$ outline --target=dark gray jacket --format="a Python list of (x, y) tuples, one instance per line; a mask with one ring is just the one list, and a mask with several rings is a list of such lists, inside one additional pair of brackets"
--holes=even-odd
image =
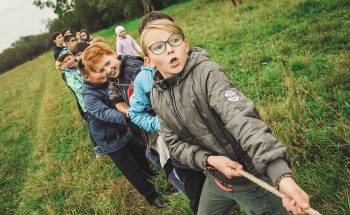
[(121, 61), (120, 68), (120, 72), (118, 77), (116, 78), (109, 78), (109, 88), (110, 90), (109, 94), (109, 98), (112, 102), (114, 105), (121, 102), (126, 102), (129, 106), (129, 99), (127, 94), (128, 92), (128, 88), (131, 87), (132, 89), (132, 85), (135, 78), (140, 71), (143, 64), (143, 58), (138, 56), (120, 55), (119, 55), (117, 59)]
[[(183, 71), (177, 75), (164, 80), (158, 72), (155, 76), (155, 85), (151, 93), (152, 105), (160, 119), (161, 126), (160, 135), (163, 135), (168, 146), (171, 154), (175, 159), (195, 169), (207, 169), (207, 156), (212, 155), (224, 155), (243, 164), (244, 168), (250, 172), (257, 172), (261, 177), (268, 176), (274, 184), (278, 177), (291, 171), (288, 166), (286, 148), (274, 137), (266, 124), (262, 121), (252, 102), (243, 95), (231, 82), (219, 66), (210, 59), (205, 51), (198, 48), (190, 50), (187, 63)], [(224, 147), (226, 142), (230, 142), (229, 149)]]

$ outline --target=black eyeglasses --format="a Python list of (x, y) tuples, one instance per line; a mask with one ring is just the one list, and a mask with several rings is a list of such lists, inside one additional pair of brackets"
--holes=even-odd
[(163, 54), (166, 49), (166, 43), (167, 43), (171, 46), (178, 46), (182, 44), (184, 40), (184, 36), (181, 34), (174, 34), (166, 41), (160, 41), (153, 44), (149, 46), (149, 48), (153, 54), (158, 55)]

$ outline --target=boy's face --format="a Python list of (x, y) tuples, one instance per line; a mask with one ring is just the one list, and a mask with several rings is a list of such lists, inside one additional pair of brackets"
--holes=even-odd
[(126, 32), (125, 31), (121, 31), (119, 34), (119, 37), (125, 38), (126, 36)]
[(71, 31), (69, 30), (67, 30), (64, 34), (64, 36), (71, 35), (72, 35)]
[(69, 48), (73, 47), (76, 43), (76, 38), (75, 37), (71, 37), (69, 40), (69, 41), (66, 42), (66, 44)]
[[(177, 35), (173, 36), (175, 34), (161, 30), (155, 29), (148, 32), (144, 37), (144, 41), (148, 48), (147, 51), (148, 57), (151, 64), (154, 64), (157, 69), (162, 75), (165, 78), (178, 74), (182, 71), (187, 61), (187, 54), (189, 47), (187, 43), (183, 40), (182, 36)], [(150, 49), (151, 45), (152, 46), (153, 53)], [(160, 51), (165, 48), (164, 52)], [(165, 41), (165, 47), (163, 46)], [(173, 45), (168, 44), (172, 43)]]
[(120, 62), (116, 57), (115, 55), (103, 55), (100, 59), (95, 65), (95, 71), (93, 72), (89, 72), (86, 76), (86, 80), (93, 83), (102, 83), (106, 82), (108, 77), (118, 77), (119, 73)]
[(65, 68), (71, 68), (76, 67), (76, 63), (72, 55), (70, 55), (72, 54), (68, 55), (63, 59), (62, 63), (62, 67)]
[(87, 40), (87, 33), (85, 32), (81, 32), (80, 35), (80, 39), (83, 40)]
[(79, 52), (74, 56), (77, 62), (81, 60), (82, 58), (83, 52)]
[(60, 35), (57, 35), (54, 41), (54, 42), (56, 45), (57, 46), (62, 46), (64, 42), (64, 38), (63, 38), (62, 34), (58, 34)]

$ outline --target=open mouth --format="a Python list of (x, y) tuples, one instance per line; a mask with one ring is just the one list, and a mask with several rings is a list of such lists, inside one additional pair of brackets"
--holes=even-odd
[(175, 67), (179, 65), (180, 63), (179, 58), (175, 57), (174, 57), (170, 59), (170, 65), (171, 67)]

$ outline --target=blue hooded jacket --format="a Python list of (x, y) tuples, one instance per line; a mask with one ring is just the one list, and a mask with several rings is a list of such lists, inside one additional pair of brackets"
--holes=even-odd
[(84, 86), (83, 95), (85, 103), (86, 113), (89, 124), (90, 130), (92, 137), (101, 151), (104, 153), (111, 153), (120, 149), (126, 145), (131, 140), (132, 134), (130, 129), (127, 124), (126, 119), (124, 114), (116, 110), (113, 105), (108, 98), (108, 91), (107, 83), (97, 84), (86, 82), (84, 82)]
[(160, 130), (160, 126), (158, 118), (152, 110), (151, 105), (150, 97), (150, 93), (152, 89), (153, 81), (153, 77), (156, 71), (154, 68), (142, 66), (141, 70), (134, 80), (134, 88), (133, 94), (131, 98), (130, 105), (128, 112), (128, 114), (132, 122), (141, 128), (149, 132), (157, 132)]

